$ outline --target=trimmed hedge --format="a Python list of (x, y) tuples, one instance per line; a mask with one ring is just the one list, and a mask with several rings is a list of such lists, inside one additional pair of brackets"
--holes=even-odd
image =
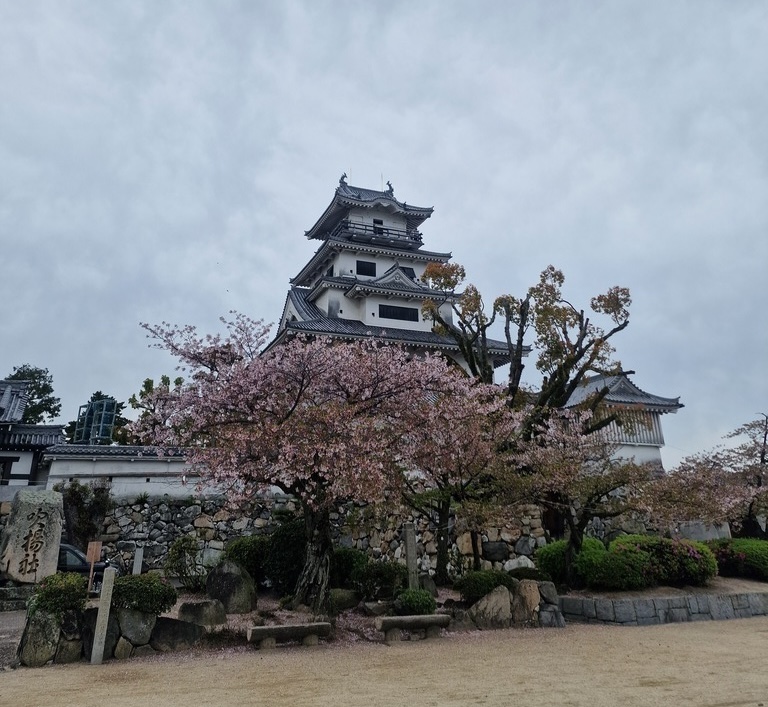
[(634, 546), (627, 545), (617, 547), (603, 553), (597, 561), (585, 567), (585, 581), (590, 588), (609, 590), (634, 590), (646, 588), (654, 584), (652, 561), (650, 554)]
[(55, 615), (60, 621), (65, 612), (72, 610), (79, 612), (83, 611), (87, 598), (87, 578), (77, 573), (58, 573), (45, 577), (35, 588), (30, 603), (30, 613), (34, 614), (37, 610)]
[(421, 589), (406, 589), (400, 593), (395, 602), (395, 608), (398, 615), (408, 616), (409, 615), (417, 615), (434, 614), (436, 609), (436, 600), (429, 591)]
[(720, 574), (724, 576), (741, 577), (764, 581), (768, 581), (768, 541), (758, 539), (743, 538), (739, 539), (727, 539), (710, 541), (707, 544), (715, 556)]
[(460, 592), (463, 600), (470, 605), (475, 603), (499, 586), (503, 586), (509, 589), (513, 588), (517, 580), (512, 577), (509, 573), (499, 570), (480, 570), (478, 571), (470, 571), (461, 576), (454, 584), (454, 589)]
[[(560, 540), (548, 544), (538, 549), (534, 558), (538, 569), (553, 579), (551, 580), (560, 586), (567, 582), (565, 563), (565, 556), (567, 545), (567, 540)], [(587, 570), (589, 565), (593, 564), (601, 553), (605, 553), (605, 547), (599, 540), (592, 538), (584, 538), (581, 552), (577, 555), (575, 567), (576, 577), (582, 583), (586, 583), (586, 577), (582, 574), (582, 570)], [(583, 554), (584, 558), (580, 564), (579, 559)]]
[(164, 578), (155, 573), (148, 573), (139, 575), (128, 575), (116, 578), (112, 596), (112, 606), (118, 608), (133, 609), (147, 613), (158, 615), (164, 613), (174, 606), (178, 598), (175, 588)]
[(664, 538), (656, 536), (628, 535), (615, 539), (609, 547), (609, 552), (619, 548), (634, 547), (649, 554), (651, 565), (651, 575), (650, 579), (652, 583), (670, 586), (703, 585), (717, 574), (718, 568), (715, 556), (706, 544), (697, 541)]

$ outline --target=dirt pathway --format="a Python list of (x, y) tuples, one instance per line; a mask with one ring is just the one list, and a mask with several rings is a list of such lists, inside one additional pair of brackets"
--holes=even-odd
[(39, 707), (44, 704), (109, 707), (161, 704), (165, 707), (198, 707), (234, 705), (306, 706), (455, 705), (501, 705), (602, 707), (667, 705), (705, 707), (768, 707), (768, 617), (645, 627), (628, 627), (572, 625), (562, 630), (516, 630), (454, 634), (437, 640), (403, 643), (389, 647), (382, 644), (324, 645), (316, 648), (284, 647), (272, 651), (234, 650), (195, 652), (91, 666), (84, 664), (0, 672), (0, 704), (18, 707)]

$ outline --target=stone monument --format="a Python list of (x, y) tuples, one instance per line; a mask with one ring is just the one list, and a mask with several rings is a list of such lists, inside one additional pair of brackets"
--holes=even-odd
[(58, 557), (63, 521), (63, 503), (62, 496), (59, 492), (22, 489), (18, 491), (12, 502), (11, 510), (0, 550), (0, 577), (20, 584), (34, 584), (57, 571)]

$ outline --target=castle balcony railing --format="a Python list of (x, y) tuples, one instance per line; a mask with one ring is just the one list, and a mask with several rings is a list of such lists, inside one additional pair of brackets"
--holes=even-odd
[(419, 248), (422, 244), (422, 235), (417, 229), (401, 229), (381, 225), (356, 222), (343, 219), (334, 229), (331, 233), (331, 237), (341, 237), (349, 240), (400, 247)]

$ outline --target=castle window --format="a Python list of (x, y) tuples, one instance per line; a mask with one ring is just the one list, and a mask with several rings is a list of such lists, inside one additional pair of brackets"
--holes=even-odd
[(356, 263), (356, 274), (359, 275), (376, 277), (376, 263), (367, 261), (361, 261), (357, 260)]
[(379, 235), (383, 235), (384, 231), (383, 226), (383, 219), (373, 219), (373, 230), (374, 234)]
[(393, 319), (397, 320), (419, 322), (419, 310), (416, 308), (387, 305), (383, 305), (379, 305), (379, 317), (382, 318)]

